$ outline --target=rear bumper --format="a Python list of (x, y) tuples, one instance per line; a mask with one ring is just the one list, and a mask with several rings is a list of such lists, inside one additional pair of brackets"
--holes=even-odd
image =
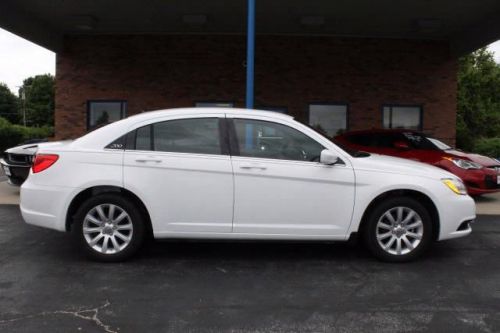
[(67, 206), (67, 201), (71, 196), (75, 189), (66, 187), (36, 185), (27, 180), (21, 187), (20, 196), (20, 208), (23, 219), (28, 224), (43, 227), (60, 231), (66, 231), (65, 214)]

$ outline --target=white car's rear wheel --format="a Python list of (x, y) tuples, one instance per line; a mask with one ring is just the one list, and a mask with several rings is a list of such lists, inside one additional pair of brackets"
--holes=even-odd
[(88, 245), (101, 254), (115, 254), (121, 252), (131, 243), (134, 231), (132, 222), (129, 214), (121, 207), (117, 205), (109, 203), (100, 204), (91, 209), (86, 215), (83, 222), (83, 230), (84, 237)]
[(413, 260), (422, 254), (429, 246), (432, 240), (432, 221), (427, 208), (414, 199), (407, 197), (400, 197), (398, 198), (390, 198), (379, 203), (372, 211), (368, 218), (367, 224), (364, 230), (364, 239), (367, 246), (376, 257), (385, 261), (395, 261), (399, 262)]
[(139, 210), (133, 202), (128, 199), (117, 194), (105, 193), (90, 198), (82, 204), (75, 216), (75, 224), (73, 230), (80, 243), (87, 255), (94, 259), (104, 261), (121, 261), (133, 255), (143, 243), (144, 235), (144, 222)]

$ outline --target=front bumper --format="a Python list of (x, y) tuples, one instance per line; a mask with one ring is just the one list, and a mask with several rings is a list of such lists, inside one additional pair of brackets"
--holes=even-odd
[(457, 238), (469, 235), (473, 231), (470, 224), (476, 219), (476, 206), (474, 201), (469, 195), (456, 195), (452, 197), (447, 195), (446, 199), (441, 198), (440, 207), (440, 227), (438, 240), (441, 240)]
[(492, 193), (500, 192), (500, 170), (492, 167), (486, 167), (479, 169), (463, 169), (458, 167), (451, 162), (446, 160), (441, 160), (436, 166), (440, 167), (454, 174), (462, 179), (467, 189), (468, 194), (473, 196)]
[(484, 194), (500, 192), (500, 174), (490, 172), (486, 172), (488, 173), (475, 178), (469, 177), (465, 177), (464, 181), (467, 187), (467, 192), (468, 190), (469, 195), (480, 195)]
[(11, 185), (20, 186), (28, 177), (31, 165), (21, 165), (11, 164), (4, 160), (5, 159), (0, 159), (0, 164), (2, 168), (8, 179), (8, 181)]
[(500, 173), (493, 169), (487, 168), (475, 170), (462, 170), (453, 172), (462, 179), (467, 188), (468, 194), (471, 195), (477, 195), (500, 192)]

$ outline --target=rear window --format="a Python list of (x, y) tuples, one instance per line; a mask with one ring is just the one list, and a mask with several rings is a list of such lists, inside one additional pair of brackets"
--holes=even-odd
[(221, 154), (221, 149), (219, 127), (219, 118), (194, 118), (192, 119), (183, 119), (160, 122), (142, 127), (136, 130), (135, 135), (135, 149), (138, 150), (187, 153), (206, 154)]

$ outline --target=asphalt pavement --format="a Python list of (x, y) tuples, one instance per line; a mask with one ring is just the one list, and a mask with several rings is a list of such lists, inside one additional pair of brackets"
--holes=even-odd
[(353, 332), (500, 332), (500, 216), (480, 216), (473, 227), (474, 233), (466, 238), (437, 243), (428, 254), (419, 261), (405, 264), (390, 264), (378, 262), (360, 247), (352, 244), (269, 242), (204, 242), (184, 241), (150, 242), (139, 256), (126, 263), (106, 264), (87, 261), (75, 247), (69, 235), (23, 224), (16, 205), (0, 205), (0, 332)]

